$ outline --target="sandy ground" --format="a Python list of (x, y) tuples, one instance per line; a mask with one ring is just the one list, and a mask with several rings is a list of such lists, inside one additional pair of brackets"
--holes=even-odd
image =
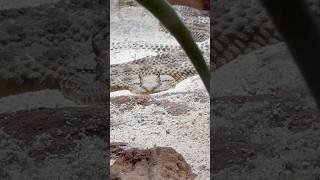
[(211, 114), (211, 130), (213, 162), (211, 178), (218, 180), (231, 179), (229, 180), (250, 179), (262, 180), (267, 179), (295, 179), (308, 180), (319, 179), (320, 175), (319, 159), (320, 145), (319, 136), (320, 130), (319, 111), (316, 107), (313, 99), (308, 90), (298, 69), (285, 45), (283, 43), (267, 47), (238, 58), (234, 61), (224, 66), (212, 74), (211, 81), (217, 88), (212, 89)]
[(210, 150), (209, 119), (209, 99), (206, 91), (200, 91), (181, 93), (169, 93), (171, 94), (144, 97), (140, 96), (123, 98), (123, 96), (111, 100), (111, 141), (119, 142), (126, 142), (135, 147), (143, 148), (157, 146), (168, 146), (174, 148), (177, 152), (181, 153), (192, 168), (193, 172), (198, 175), (197, 179), (209, 179), (210, 162), (209, 159)]
[(42, 90), (44, 91), (31, 92), (0, 98), (0, 113), (6, 113), (18, 111), (23, 110), (29, 110), (42, 107), (52, 108), (74, 106), (78, 106), (78, 105), (71, 101), (65, 98), (64, 97), (58, 90)]
[[(128, 142), (132, 147), (149, 148), (155, 146), (168, 146), (173, 148), (183, 156), (190, 165), (193, 172), (197, 175), (196, 179), (204, 180), (209, 179), (210, 169), (210, 139), (209, 130), (210, 126), (209, 119), (209, 100), (208, 95), (198, 75), (185, 80), (180, 83), (173, 89), (163, 92), (154, 94), (147, 97), (133, 95), (128, 91), (120, 91), (111, 93), (111, 129), (111, 141), (119, 142)], [(170, 34), (160, 31), (159, 22), (151, 14), (140, 7), (124, 7), (111, 12), (111, 38), (110, 42), (143, 41), (148, 43), (178, 45), (176, 41)], [(111, 52), (111, 64), (123, 63), (147, 56), (154, 55), (152, 51), (123, 50)], [(153, 99), (141, 104), (141, 98)], [(177, 113), (173, 113), (167, 108), (169, 107)], [(118, 106), (119, 101), (124, 103)], [(122, 100), (128, 98), (131, 100)]]

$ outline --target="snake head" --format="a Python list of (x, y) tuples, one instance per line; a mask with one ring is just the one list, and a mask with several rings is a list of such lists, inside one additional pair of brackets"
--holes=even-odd
[(156, 73), (144, 74), (139, 74), (138, 77), (138, 81), (134, 82), (130, 87), (129, 90), (134, 93), (141, 94), (150, 94), (159, 92), (167, 90), (175, 86), (176, 84), (177, 83), (175, 79), (169, 75), (162, 75), (158, 72), (154, 72)]

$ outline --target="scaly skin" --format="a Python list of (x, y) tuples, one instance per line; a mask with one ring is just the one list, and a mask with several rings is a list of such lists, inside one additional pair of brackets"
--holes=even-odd
[[(0, 97), (31, 91), (46, 89), (60, 89), (66, 97), (80, 104), (105, 104), (106, 100), (106, 95), (107, 83), (100, 80), (96, 80), (96, 75), (95, 68), (100, 64), (93, 60), (102, 57), (96, 57), (93, 52), (91, 46), (92, 36), (94, 40), (101, 47), (108, 37), (108, 24), (105, 20), (107, 16), (105, 8), (105, 4), (99, 4), (99, 0), (85, 1), (81, 1), (72, 0), (72, 4), (65, 1), (61, 1), (52, 5), (45, 4), (40, 7), (33, 7), (17, 9), (4, 10), (0, 10), (0, 81), (1, 85), (0, 92)], [(104, 62), (108, 61), (104, 58)]]
[[(160, 55), (147, 57), (132, 61), (127, 63), (111, 65), (110, 69), (111, 87), (111, 91), (124, 90), (129, 90), (134, 93), (141, 94), (149, 94), (158, 92), (166, 90), (171, 88), (181, 81), (189, 77), (196, 75), (197, 73), (193, 65), (183, 50), (181, 48), (178, 50), (174, 50)], [(208, 38), (207, 40), (197, 44), (202, 51), (205, 59), (209, 66), (209, 50), (210, 44)]]
[[(277, 43), (282, 41), (282, 39), (271, 20), (262, 6), (259, 1), (255, 0), (214, 0), (211, 4), (211, 43), (212, 43), (210, 55), (211, 63), (211, 69), (213, 70), (220, 67), (234, 59), (240, 55), (248, 53), (265, 46)], [(308, 3), (316, 20), (319, 21), (319, 8), (317, 0), (307, 0)]]
[[(118, 43), (111, 41), (111, 51), (132, 50), (151, 50), (159, 55), (138, 59), (128, 63), (122, 64), (111, 65), (110, 73), (111, 81), (111, 91), (124, 90), (129, 90), (134, 93), (139, 94), (150, 94), (166, 90), (172, 88), (181, 81), (189, 77), (197, 74), (197, 73), (191, 62), (180, 46), (143, 42), (124, 42)], [(200, 48), (204, 54), (207, 64), (209, 64), (209, 18), (205, 12), (192, 8), (179, 6), (174, 6), (180, 17), (192, 29), (191, 31)]]
[(212, 41), (211, 54), (211, 62), (213, 67), (218, 68), (239, 56), (239, 55), (248, 53), (254, 50), (264, 46), (279, 42), (281, 39), (268, 16), (266, 14), (264, 10), (256, 0), (232, 0), (228, 1), (218, 0), (214, 0), (211, 6), (212, 11), (211, 16), (211, 30), (212, 34), (211, 37)]
[[(108, 73), (105, 69), (107, 60), (106, 56), (98, 51), (93, 55), (90, 45), (92, 35), (98, 34), (94, 40), (98, 42), (106, 39), (108, 32), (106, 24), (93, 24), (89, 22), (90, 15), (83, 24), (84, 14), (88, 13), (97, 18), (106, 19), (103, 15), (103, 6), (99, 7), (93, 11), (84, 8), (78, 11), (68, 5), (63, 6), (72, 11), (71, 16), (58, 6), (62, 4), (57, 3), (57, 7), (44, 6), (40, 8), (27, 8), (24, 14), (13, 10), (2, 11), (0, 18), (0, 43), (1, 47), (0, 72), (0, 80), (2, 87), (0, 91), (0, 97), (12, 94), (49, 88), (61, 89), (65, 96), (76, 102), (83, 104), (101, 104), (105, 103), (108, 86)], [(250, 52), (261, 47), (276, 43), (282, 40), (261, 5), (255, 0), (214, 0), (211, 4), (211, 47), (210, 58), (211, 70), (218, 68), (239, 56)], [(137, 93), (151, 93), (161, 91), (173, 86), (178, 82), (191, 75), (196, 73), (184, 53), (176, 49), (171, 51), (169, 48), (155, 57), (148, 57), (126, 64), (111, 66), (111, 90), (129, 89)], [(317, 15), (319, 10), (315, 0), (309, 0), (313, 13)], [(81, 32), (80, 25), (91, 32)], [(180, 68), (176, 73), (173, 67)], [(154, 68), (149, 67), (153, 62)], [(52, 18), (51, 14), (56, 14)], [(87, 59), (84, 61), (80, 58)], [(12, 25), (14, 21), (16, 25)], [(169, 69), (166, 65), (170, 65)]]
[[(259, 2), (255, 0), (212, 0), (210, 12), (210, 25), (211, 33), (210, 37), (211, 41), (210, 60), (211, 71), (213, 71), (241, 55), (249, 53), (262, 47), (281, 42), (282, 39), (266, 12)], [(119, 86), (114, 86), (117, 89), (128, 89), (134, 92), (141, 93), (145, 93), (158, 92), (169, 88), (166, 88), (172, 86), (182, 80), (171, 75), (167, 72), (162, 72), (161, 68), (157, 68), (153, 71), (151, 67), (143, 69), (148, 66), (145, 65), (136, 67), (135, 62), (124, 65), (126, 70), (125, 74), (129, 75), (130, 79), (123, 78), (123, 81), (119, 80)], [(317, 21), (319, 21), (319, 7), (316, 0), (308, 0), (309, 5)], [(181, 74), (195, 75), (196, 73), (189, 63), (191, 70), (187, 70), (181, 69)], [(161, 56), (152, 58), (156, 61), (170, 61), (168, 57), (159, 57)], [(138, 76), (136, 72), (148, 72), (148, 76)], [(177, 64), (187, 61), (186, 58), (179, 57)], [(163, 78), (163, 82), (162, 82), (161, 74), (171, 76)], [(182, 10), (180, 14), (184, 14), (186, 11)], [(111, 83), (111, 91), (113, 88), (113, 83)], [(180, 55), (172, 54), (172, 57)], [(129, 68), (129, 64), (132, 65), (133, 68)], [(158, 75), (160, 70), (160, 77), (156, 78)], [(121, 80), (121, 75), (117, 78)], [(187, 78), (189, 76), (183, 76), (183, 78)], [(146, 62), (149, 58), (145, 58)], [(142, 69), (139, 71), (134, 69)], [(188, 73), (184, 73), (184, 71), (188, 71)], [(131, 86), (129, 82), (132, 82)], [(157, 64), (152, 65), (157, 66)]]

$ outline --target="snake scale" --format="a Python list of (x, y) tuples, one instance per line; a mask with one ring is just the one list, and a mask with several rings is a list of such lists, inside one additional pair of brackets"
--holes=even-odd
[[(180, 81), (196, 73), (183, 51), (178, 47), (151, 45), (142, 46), (135, 42), (126, 45), (116, 44), (111, 44), (111, 48), (134, 48), (150, 48), (158, 52), (158, 55), (143, 58), (124, 64), (111, 65), (110, 72), (106, 70), (108, 58), (105, 42), (109, 37), (108, 23), (106, 19), (108, 11), (105, 10), (105, 2), (100, 0), (84, 1), (68, 0), (70, 1), (61, 1), (52, 5), (44, 5), (38, 7), (4, 10), (0, 10), (0, 81), (1, 85), (0, 97), (23, 92), (50, 88), (55, 89), (60, 89), (67, 98), (82, 104), (105, 104), (110, 82), (110, 91), (128, 89), (138, 93), (151, 93), (161, 91), (172, 87)], [(211, 10), (210, 19), (210, 35), (204, 37), (202, 29), (209, 29), (201, 27), (205, 23), (201, 22), (206, 15), (196, 16), (195, 27), (191, 28), (191, 32), (200, 32), (198, 35), (194, 34), (209, 64), (210, 59), (211, 70), (218, 68), (239, 56), (250, 52), (261, 47), (280, 42), (282, 40), (265, 11), (257, 0), (213, 0), (210, 5)], [(307, 0), (316, 18), (319, 14), (319, 7), (316, 0)], [(186, 12), (188, 16), (194, 17), (194, 11), (180, 11)], [(204, 38), (210, 37), (210, 41)]]
[[(171, 88), (181, 81), (189, 77), (198, 74), (185, 53), (178, 44), (176, 45), (153, 42), (153, 43), (141, 40), (139, 42), (121, 41), (119, 42), (115, 40), (111, 39), (111, 54), (115, 51), (135, 50), (137, 53), (141, 50), (147, 50), (155, 52), (158, 55), (149, 56), (126, 63), (120, 64), (112, 64), (110, 68), (111, 91), (124, 90), (129, 90), (134, 93), (139, 94), (149, 94), (163, 91)], [(183, 22), (184, 22), (191, 32), (195, 41), (197, 42), (198, 46), (202, 51), (207, 64), (209, 65), (210, 38), (210, 20), (208, 11), (203, 11), (185, 6), (174, 5), (173, 7)], [(160, 25), (159, 30), (169, 33), (164, 27)], [(135, 12), (140, 12), (142, 9), (135, 9)], [(151, 14), (146, 13), (151, 17)], [(123, 23), (123, 22), (120, 18), (120, 22)]]
[[(108, 51), (106, 46), (109, 36), (109, 31), (108, 12), (106, 8), (106, 1), (96, 0), (85, 0), (81, 1), (75, 0), (63, 0), (56, 3), (50, 4), (45, 4), (35, 7), (27, 7), (16, 9), (6, 9), (0, 10), (0, 97), (31, 91), (46, 89), (57, 89), (61, 90), (64, 96), (79, 104), (104, 104), (106, 101), (106, 91), (108, 87), (104, 77), (106, 73), (101, 71), (107, 70), (107, 64), (106, 53), (100, 53)], [(101, 50), (94, 54), (92, 42)]]

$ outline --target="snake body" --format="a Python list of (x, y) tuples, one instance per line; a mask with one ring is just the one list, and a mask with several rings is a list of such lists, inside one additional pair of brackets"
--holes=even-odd
[[(134, 49), (138, 50), (142, 48), (150, 49), (156, 52), (156, 56), (145, 57), (123, 64), (115, 64), (110, 66), (110, 77), (107, 68), (108, 57), (107, 50), (103, 48), (109, 36), (107, 17), (105, 6), (100, 0), (82, 1), (70, 0), (72, 1), (61, 1), (52, 5), (45, 5), (38, 7), (4, 10), (0, 10), (0, 81), (1, 85), (0, 97), (23, 92), (50, 88), (60, 89), (67, 98), (82, 104), (105, 104), (109, 87), (112, 91), (126, 89), (136, 93), (152, 93), (162, 91), (175, 86), (180, 81), (197, 73), (185, 54), (179, 46), (173, 46), (165, 44), (151, 44), (140, 42), (127, 42), (127, 44), (111, 44), (111, 50)], [(211, 70), (218, 68), (239, 56), (250, 52), (261, 47), (280, 42), (281, 38), (262, 6), (255, 0), (214, 0), (211, 4), (210, 21), (207, 13), (189, 8), (181, 7), (179, 12), (182, 18), (188, 25), (205, 56), (208, 64), (210, 59)], [(319, 7), (316, 0), (307, 0), (318, 21)], [(92, 36), (100, 50), (91, 46)]]
[[(139, 94), (149, 94), (163, 91), (171, 88), (181, 81), (189, 77), (197, 74), (197, 73), (191, 62), (188, 58), (186, 54), (179, 45), (166, 44), (160, 43), (151, 43), (147, 41), (130, 42), (130, 41), (121, 42), (113, 41), (111, 39), (111, 54), (116, 51), (134, 50), (138, 52), (141, 50), (147, 50), (155, 52), (156, 55), (144, 57), (124, 64), (111, 64), (110, 71), (111, 91), (124, 90), (129, 90), (134, 93)], [(195, 41), (197, 42), (198, 46), (202, 51), (207, 64), (209, 65), (210, 27), (209, 28), (210, 22), (208, 12), (184, 6), (173, 6), (182, 21), (184, 22), (191, 32)], [(168, 32), (161, 24), (159, 27), (160, 31)]]
[[(101, 64), (106, 64), (107, 60), (103, 54), (95, 55), (91, 44), (92, 39), (100, 47), (102, 52), (107, 52), (101, 48), (105, 44), (108, 37), (108, 23), (106, 19), (108, 13), (105, 8), (105, 3), (98, 0), (88, 1), (82, 1), (72, 0), (70, 1), (62, 1), (52, 4), (46, 4), (36, 7), (30, 7), (15, 9), (0, 10), (0, 97), (31, 91), (47, 89), (58, 89), (62, 91), (64, 96), (75, 102), (82, 104), (102, 104), (106, 102), (106, 95), (107, 83), (96, 77), (97, 72), (95, 72)], [(94, 60), (100, 59), (104, 59), (102, 63)]]

